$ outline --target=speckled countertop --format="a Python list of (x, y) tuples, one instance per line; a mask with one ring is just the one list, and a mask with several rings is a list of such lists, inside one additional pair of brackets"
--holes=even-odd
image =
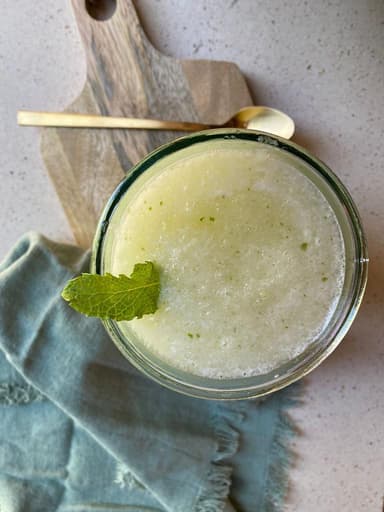
[[(297, 140), (330, 165), (349, 188), (360, 210), (368, 237), (370, 256), (370, 279), (364, 304), (349, 334), (333, 355), (306, 379), (303, 404), (291, 412), (301, 432), (294, 442), (296, 461), (291, 474), (291, 490), (287, 499), (287, 511), (298, 512), (381, 511), (384, 492), (384, 222), (384, 120), (384, 3), (380, 0), (299, 0), (292, 2), (281, 0), (194, 0), (137, 0), (136, 4), (143, 24), (153, 44), (160, 50), (172, 56), (236, 61), (247, 77), (256, 103), (269, 105), (285, 111), (295, 119), (297, 126)], [(36, 229), (57, 240), (72, 241), (70, 230), (39, 156), (38, 130), (17, 128), (15, 121), (16, 110), (22, 108), (57, 110), (63, 108), (80, 92), (85, 76), (84, 55), (68, 0), (2, 0), (0, 23), (0, 205), (1, 227), (0, 258), (25, 230)]]

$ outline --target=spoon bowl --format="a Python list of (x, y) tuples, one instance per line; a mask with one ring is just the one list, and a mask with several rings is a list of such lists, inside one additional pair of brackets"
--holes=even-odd
[(295, 129), (294, 121), (286, 114), (276, 109), (263, 106), (250, 106), (240, 110), (223, 126), (229, 126), (253, 130), (266, 132), (289, 139), (293, 136)]

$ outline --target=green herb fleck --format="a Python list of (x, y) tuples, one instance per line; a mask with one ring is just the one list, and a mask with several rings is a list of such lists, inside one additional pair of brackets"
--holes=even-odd
[(124, 275), (114, 276), (108, 273), (103, 275), (85, 273), (69, 281), (62, 292), (63, 299), (67, 301), (72, 308), (88, 316), (92, 316), (120, 321), (125, 320), (131, 320), (136, 317), (140, 319), (143, 315), (155, 313), (158, 308), (157, 304), (160, 291), (160, 282), (159, 271), (152, 262), (148, 262), (135, 264), (131, 277)]
[(212, 223), (213, 222), (215, 221), (215, 217), (211, 216), (210, 215), (209, 219)]
[(323, 282), (325, 282), (329, 279), (328, 278), (327, 276), (323, 276), (322, 279)]
[(199, 220), (201, 221), (199, 222), (203, 222), (205, 218), (204, 216), (202, 218), (201, 216)]
[(161, 201), (159, 203), (161, 207), (163, 205), (163, 201)]
[(196, 333), (196, 338), (200, 338), (200, 334), (198, 333)]
[(192, 333), (188, 332), (187, 335), (188, 337), (192, 339), (194, 336)]
[(152, 210), (152, 206), (148, 207), (148, 210), (151, 211)]
[(303, 242), (300, 246), (300, 247), (302, 251), (306, 251), (308, 247), (308, 243), (307, 242)]

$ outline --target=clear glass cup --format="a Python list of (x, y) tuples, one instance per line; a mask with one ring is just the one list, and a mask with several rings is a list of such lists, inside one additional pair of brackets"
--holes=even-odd
[(116, 321), (107, 320), (103, 322), (110, 336), (123, 355), (138, 369), (162, 385), (179, 392), (196, 397), (210, 399), (242, 399), (259, 397), (278, 390), (292, 383), (307, 374), (321, 363), (339, 344), (349, 329), (361, 303), (367, 281), (368, 261), (366, 242), (359, 215), (351, 197), (342, 183), (328, 167), (301, 147), (289, 141), (266, 133), (235, 129), (218, 129), (198, 133), (180, 138), (155, 150), (133, 168), (130, 174), (121, 182), (112, 195), (106, 206), (99, 222), (94, 241), (92, 254), (91, 271), (100, 274), (107, 272), (105, 257), (111, 245), (111, 237), (109, 231), (109, 223), (119, 209), (119, 203), (139, 176), (149, 176), (153, 165), (163, 159), (177, 160), (180, 150), (215, 139), (236, 141), (241, 140), (251, 141), (256, 145), (268, 145), (290, 158), (296, 159), (301, 171), (320, 189), (332, 208), (338, 220), (344, 240), (346, 261), (344, 285), (341, 296), (334, 313), (323, 331), (308, 347), (303, 353), (272, 371), (261, 375), (232, 379), (215, 379), (197, 376), (177, 369), (164, 362), (124, 334)]

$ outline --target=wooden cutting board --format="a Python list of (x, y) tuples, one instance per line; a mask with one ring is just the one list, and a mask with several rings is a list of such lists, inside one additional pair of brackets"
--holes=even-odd
[[(88, 14), (84, 0), (71, 0), (85, 50), (87, 62), (87, 77), (82, 93), (65, 111), (131, 117), (148, 117), (162, 119), (216, 123), (223, 122), (239, 109), (252, 103), (245, 80), (237, 66), (233, 63), (198, 60), (177, 60), (159, 53), (150, 43), (143, 32), (131, 0), (117, 0), (117, 7), (112, 17), (100, 22)], [(131, 167), (156, 147), (181, 135), (174, 132), (156, 132), (143, 130), (44, 128), (42, 132), (41, 145), (42, 156), (68, 218), (76, 240), (83, 247), (90, 247), (101, 211), (111, 193)]]

